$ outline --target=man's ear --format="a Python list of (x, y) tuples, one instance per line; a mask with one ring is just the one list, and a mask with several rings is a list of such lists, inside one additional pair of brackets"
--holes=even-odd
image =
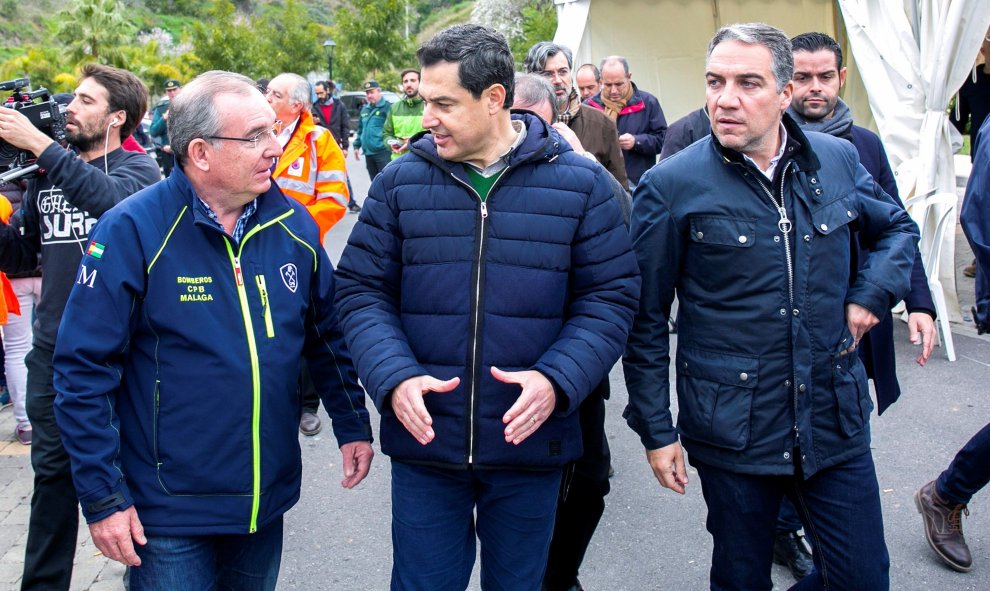
[(840, 89), (845, 84), (847, 73), (847, 68), (843, 67), (844, 68), (841, 68), (838, 74)]
[(500, 111), (504, 110), (504, 103), (507, 92), (505, 88), (500, 84), (494, 84), (486, 90), (489, 94), (488, 98), (490, 115), (493, 115)]
[(204, 172), (208, 172), (211, 167), (209, 160), (209, 152), (213, 149), (207, 141), (201, 138), (196, 138), (187, 146), (186, 164)]

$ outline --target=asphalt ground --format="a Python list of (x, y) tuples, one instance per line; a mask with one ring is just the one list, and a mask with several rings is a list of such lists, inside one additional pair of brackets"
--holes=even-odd
[[(873, 448), (881, 491), (886, 538), (891, 560), (891, 589), (910, 591), (990, 589), (990, 516), (988, 491), (976, 495), (964, 527), (975, 561), (974, 570), (966, 575), (946, 569), (924, 542), (921, 520), (913, 504), (913, 493), (947, 466), (957, 449), (990, 420), (986, 398), (990, 393), (990, 337), (977, 337), (967, 310), (973, 301), (973, 280), (957, 274), (964, 321), (952, 325), (958, 360), (950, 364), (939, 347), (925, 368), (915, 365), (916, 348), (907, 342), (906, 325), (897, 322), (898, 371), (903, 392), (900, 401), (872, 422)], [(687, 495), (681, 496), (660, 488), (650, 472), (639, 440), (620, 418), (627, 396), (619, 367), (612, 371), (612, 399), (608, 402), (607, 431), (611, 444), (615, 474), (602, 521), (589, 549), (579, 578), (587, 590), (628, 591), (707, 588), (712, 540), (705, 529), (706, 512), (696, 472), (691, 470)], [(340, 457), (324, 414), (325, 428), (319, 436), (300, 438), (304, 462), (304, 479), (300, 503), (286, 515), (284, 547), (279, 589), (320, 589), (340, 591), (387, 590), (391, 568), (389, 459), (378, 452), (368, 478), (354, 490), (341, 489)], [(32, 475), (27, 450), (13, 439), (13, 417), (9, 409), (0, 412), (0, 589), (18, 589), (22, 565)], [(81, 526), (72, 590), (121, 590), (123, 568), (100, 555)], [(349, 213), (326, 237), (325, 246), (335, 262), (358, 216)], [(369, 183), (363, 161), (355, 162), (352, 154), (347, 161), (358, 202), (362, 202)], [(783, 567), (773, 566), (774, 589), (787, 589), (794, 581)], [(957, 268), (972, 261), (961, 231), (957, 235)], [(477, 564), (470, 589), (479, 589)], [(377, 416), (372, 409), (373, 425), (377, 434)]]

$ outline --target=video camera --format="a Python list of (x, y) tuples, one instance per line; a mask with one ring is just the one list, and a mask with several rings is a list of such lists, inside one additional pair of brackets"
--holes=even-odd
[[(19, 111), (38, 129), (59, 143), (64, 143), (66, 130), (65, 125), (65, 107), (54, 100), (47, 89), (41, 88), (31, 92), (22, 91), (31, 83), (26, 77), (0, 83), (0, 91), (13, 91), (1, 106)], [(5, 168), (9, 170), (1, 175), (4, 180), (29, 175), (38, 169), (32, 164), (36, 159), (35, 154), (19, 149), (0, 138), (0, 169)]]

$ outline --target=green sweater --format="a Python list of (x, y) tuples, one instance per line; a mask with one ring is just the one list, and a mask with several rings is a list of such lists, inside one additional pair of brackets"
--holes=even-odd
[[(383, 128), (383, 134), (386, 143), (390, 140), (404, 141), (423, 130), (422, 123), (425, 102), (418, 95), (411, 98), (404, 98), (391, 106), (390, 111)], [(403, 154), (392, 153), (392, 160)]]

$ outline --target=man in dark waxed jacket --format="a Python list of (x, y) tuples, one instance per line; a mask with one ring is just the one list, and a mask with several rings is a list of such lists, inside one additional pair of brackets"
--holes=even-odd
[(556, 132), (533, 115), (511, 116), (515, 65), (503, 36), (478, 25), (461, 25), (444, 30), (417, 51), (422, 69), (423, 124), (432, 134), (412, 143), (408, 154), (393, 162), (376, 178), (339, 264), (337, 295), (345, 334), (362, 380), (382, 414), (381, 449), (392, 458), (392, 590), (423, 589), (462, 590), (468, 586), (476, 552), (475, 526), (482, 545), (481, 588), (538, 591), (546, 562), (562, 466), (582, 454), (577, 408), (619, 357), (638, 302), (639, 278), (629, 241), (606, 169), (574, 153)]
[[(880, 190), (860, 164), (852, 144), (823, 134), (805, 133), (784, 113), (791, 101), (793, 60), (790, 41), (782, 31), (762, 24), (724, 26), (710, 42), (706, 67), (707, 104), (714, 135), (696, 143), (645, 174), (634, 199), (632, 232), (643, 279), (643, 301), (623, 359), (630, 399), (625, 418), (642, 440), (655, 475), (661, 485), (683, 493), (687, 480), (678, 434), (698, 471), (709, 512), (706, 524), (714, 539), (711, 589), (769, 589), (775, 520), (782, 496), (792, 497), (813, 537), (815, 569), (802, 584), (810, 588), (829, 588), (883, 590), (889, 587), (889, 559), (884, 540), (878, 485), (870, 449), (869, 416), (872, 406), (863, 365), (855, 351), (861, 338), (907, 290), (918, 230), (905, 212)], [(676, 432), (669, 408), (667, 320), (675, 289), (679, 297), (677, 367), (678, 415)], [(849, 283), (851, 231), (872, 239), (874, 247), (854, 282)]]

